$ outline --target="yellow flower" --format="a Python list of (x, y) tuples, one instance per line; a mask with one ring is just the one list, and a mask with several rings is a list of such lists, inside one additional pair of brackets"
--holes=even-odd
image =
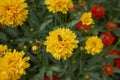
[(100, 39), (96, 36), (90, 36), (92, 37), (88, 37), (86, 43), (85, 49), (86, 49), (88, 54), (92, 54), (93, 55), (98, 54), (102, 51), (103, 45), (102, 40)]
[(94, 24), (94, 22), (92, 18), (92, 13), (90, 12), (84, 12), (81, 17), (80, 19), (83, 25), (89, 25)]
[(68, 10), (73, 8), (73, 4), (72, 0), (45, 0), (45, 5), (46, 3), (47, 7), (49, 10), (50, 11), (54, 13), (61, 12), (64, 14), (68, 14), (67, 13)]
[(8, 49), (7, 45), (4, 45), (0, 44), (0, 56), (1, 58)]
[(51, 53), (54, 58), (58, 60), (62, 59), (66, 60), (66, 58), (70, 57), (72, 54), (73, 49), (77, 48), (77, 46), (78, 48), (77, 43), (80, 41), (76, 40), (76, 36), (75, 33), (74, 33), (71, 31), (69, 30), (71, 29), (59, 28), (53, 31), (49, 32), (49, 36), (45, 39), (48, 39), (45, 41), (46, 49), (47, 52)]
[(31, 58), (27, 57), (24, 57), (24, 53), (25, 54), (23, 51), (19, 52), (18, 53), (15, 49), (13, 52), (6, 52), (6, 55), (4, 57), (0, 58), (0, 80), (16, 80), (20, 79), (21, 76), (26, 74), (25, 69), (29, 67), (30, 65), (27, 61)]
[(28, 7), (26, 3), (24, 1), (26, 0), (1, 0), (0, 3), (0, 23), (4, 25), (11, 26), (16, 26), (20, 25), (21, 26), (26, 19), (27, 18), (28, 10), (26, 8)]

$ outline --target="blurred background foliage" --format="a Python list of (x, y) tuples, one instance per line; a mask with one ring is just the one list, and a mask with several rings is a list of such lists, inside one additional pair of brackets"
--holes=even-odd
[[(98, 26), (95, 31), (90, 34), (90, 35), (95, 34), (99, 34), (99, 32), (103, 32), (106, 31), (105, 25), (107, 21), (113, 21), (117, 23), (119, 28), (120, 26), (120, 0), (85, 0), (85, 2), (84, 6), (80, 6), (79, 0), (73, 0), (74, 3), (77, 7), (77, 11), (71, 10), (67, 13), (69, 14), (64, 15), (60, 13), (58, 13), (54, 14), (48, 11), (45, 4), (44, 3), (45, 0), (26, 0), (26, 3), (27, 1), (29, 8), (28, 6), (29, 13), (28, 18), (25, 22), (23, 26), (14, 27), (14, 28), (9, 27), (2, 25), (0, 25), (0, 43), (3, 44), (7, 44), (10, 48), (20, 50), (24, 50), (26, 53), (26, 55), (30, 56), (31, 60), (30, 61), (31, 67), (27, 69), (27, 74), (20, 79), (23, 80), (43, 80), (45, 76), (49, 76), (50, 77), (54, 74), (55, 74), (63, 80), (113, 80), (113, 77), (118, 77), (115, 74), (111, 77), (106, 77), (100, 70), (103, 65), (111, 59), (109, 58), (103, 57), (103, 53), (107, 51), (111, 46), (104, 49), (102, 53), (99, 55), (97, 55), (94, 57), (89, 56), (91, 55), (83, 54), (81, 54), (86, 52), (82, 50), (82, 46), (84, 46), (84, 39), (85, 41), (84, 33), (80, 33), (76, 28), (76, 24), (79, 20), (82, 13), (86, 11), (89, 11), (91, 7), (92, 6), (96, 4), (101, 5), (105, 8), (106, 12), (105, 18), (101, 20), (96, 20), (96, 22), (95, 26)], [(81, 43), (79, 44), (79, 48), (75, 50), (73, 56), (66, 60), (67, 61), (62, 60), (58, 61), (53, 58), (50, 54), (46, 53), (44, 44), (45, 38), (52, 29), (59, 27), (63, 27), (61, 26), (68, 27), (73, 30), (77, 34), (78, 38)], [(112, 31), (119, 39), (120, 37), (120, 28), (117, 29)], [(37, 44), (38, 48), (39, 49), (35, 51), (37, 52), (33, 52), (32, 47)], [(120, 50), (120, 44), (118, 44), (116, 48), (116, 49)]]

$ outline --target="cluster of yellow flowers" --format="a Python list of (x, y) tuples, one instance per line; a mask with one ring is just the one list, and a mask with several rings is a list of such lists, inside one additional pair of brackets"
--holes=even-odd
[[(77, 43), (80, 41), (76, 40), (75, 41), (76, 35), (68, 29), (64, 29), (58, 28), (57, 30), (50, 32), (48, 37), (46, 38), (47, 40), (45, 42), (46, 47), (46, 51), (51, 53), (53, 57), (54, 57), (59, 60), (60, 59), (62, 58), (65, 59), (71, 56), (72, 52), (74, 48), (77, 48)], [(72, 4), (71, 0), (46, 0), (45, 3), (48, 7), (49, 11), (52, 11), (53, 13), (62, 12), (64, 14), (66, 14), (69, 8), (72, 8)], [(92, 54), (93, 55), (98, 54), (102, 51), (103, 45), (102, 41), (96, 36), (91, 36), (87, 38), (85, 48), (86, 49), (88, 54)], [(80, 20), (81, 21), (83, 25), (90, 25), (94, 24), (94, 21), (92, 17), (92, 13), (90, 12), (84, 12), (81, 17)], [(64, 2), (64, 6), (63, 4)], [(68, 3), (70, 4), (67, 4)]]
[(5, 54), (2, 56), (0, 56), (0, 80), (15, 80), (20, 79), (21, 76), (26, 74), (25, 69), (29, 67), (30, 65), (28, 62), (28, 60), (31, 58), (27, 57), (24, 57), (24, 53), (25, 54), (23, 51), (19, 52), (15, 50), (13, 50), (13, 51), (8, 49), (7, 46), (8, 45), (0, 45), (0, 54)]
[[(60, 59), (62, 58), (65, 59), (71, 56), (73, 49), (77, 48), (78, 47), (77, 45), (79, 41), (77, 39), (76, 41), (76, 36), (74, 32), (73, 32), (69, 29), (61, 28), (59, 28), (53, 31), (49, 32), (49, 36), (46, 39), (45, 44), (47, 47), (46, 46), (46, 51), (51, 53), (53, 57), (54, 57), (59, 60)], [(10, 26), (15, 26), (22, 25), (24, 20), (26, 19), (28, 14), (28, 10), (25, 8), (29, 7), (27, 5), (27, 3), (25, 3), (25, 0), (1, 0), (0, 3), (0, 23), (3, 24)], [(49, 10), (50, 11), (54, 13), (61, 12), (64, 14), (67, 14), (67, 11), (72, 8), (73, 8), (73, 4), (72, 0), (45, 0), (45, 4), (46, 4)], [(87, 38), (85, 49), (88, 51), (86, 52), (93, 55), (99, 53), (102, 49), (103, 45), (101, 41), (98, 37), (94, 36)], [(83, 25), (89, 25), (94, 24), (94, 21), (93, 21), (91, 12), (86, 12), (81, 16), (80, 21), (81, 21)], [(16, 51), (12, 52), (14, 53), (8, 51), (6, 55), (3, 57), (1, 58), (8, 58), (7, 55), (10, 55), (11, 58), (12, 56), (11, 55), (18, 54), (20, 53)], [(1, 50), (0, 51), (0, 56), (2, 56), (4, 55), (2, 50), (7, 50), (7, 48), (6, 46), (2, 47), (0, 45)], [(24, 54), (23, 52), (20, 52), (22, 56), (18, 56), (22, 58)], [(24, 58), (23, 60), (24, 62), (28, 60), (28, 58)], [(28, 66), (28, 65), (25, 67), (21, 67), (23, 68), (27, 68)], [(1, 64), (2, 66), (5, 64)], [(22, 75), (24, 72), (23, 70)], [(4, 59), (3, 59), (1, 60), (6, 60)], [(12, 72), (10, 71), (9, 71), (7, 72)], [(3, 73), (5, 73), (4, 71)], [(3, 48), (5, 49), (2, 49)]]

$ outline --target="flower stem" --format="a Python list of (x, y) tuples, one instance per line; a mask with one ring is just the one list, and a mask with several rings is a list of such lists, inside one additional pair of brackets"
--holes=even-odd
[(112, 48), (113, 49), (117, 48), (116, 47), (120, 42), (120, 37), (117, 42)]

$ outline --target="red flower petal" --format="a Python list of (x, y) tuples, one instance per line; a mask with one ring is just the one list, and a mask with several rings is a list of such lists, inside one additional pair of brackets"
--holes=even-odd
[(92, 5), (91, 12), (94, 17), (101, 19), (99, 18), (103, 18), (104, 14), (105, 16), (105, 11), (104, 7), (98, 5), (94, 5), (93, 7)]
[(103, 32), (105, 33), (101, 33), (100, 36), (102, 39), (102, 41), (105, 46), (109, 46), (112, 45), (115, 39), (115, 37), (109, 32)]

